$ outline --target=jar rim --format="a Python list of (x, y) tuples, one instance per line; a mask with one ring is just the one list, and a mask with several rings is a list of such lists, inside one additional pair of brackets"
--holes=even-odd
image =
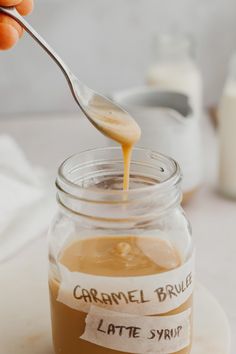
[[(172, 170), (168, 177), (162, 181), (158, 181), (157, 183), (128, 190), (129, 191), (111, 189), (99, 188), (92, 186), (85, 187), (80, 185), (69, 179), (67, 175), (66, 176), (68, 166), (79, 158), (89, 154), (106, 152), (110, 151), (112, 152), (121, 151), (120, 147), (105, 147), (101, 148), (89, 149), (76, 154), (74, 154), (69, 157), (59, 166), (58, 175), (56, 182), (56, 186), (59, 190), (76, 199), (94, 202), (108, 202), (124, 202), (131, 199), (133, 200), (146, 193), (153, 193), (159, 191), (164, 192), (170, 188), (179, 184), (181, 177), (180, 167), (174, 159), (163, 154), (156, 152), (150, 149), (135, 147), (132, 152), (141, 153), (147, 156), (153, 161), (160, 161), (164, 164), (169, 166)], [(124, 195), (128, 197), (124, 201)], [(115, 199), (111, 200), (113, 196)]]

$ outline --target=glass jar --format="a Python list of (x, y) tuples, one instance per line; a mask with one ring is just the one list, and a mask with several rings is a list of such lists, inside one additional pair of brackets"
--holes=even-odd
[(67, 159), (60, 167), (56, 184), (59, 209), (50, 230), (50, 266), (49, 279), (53, 340), (56, 354), (91, 354), (147, 353), (151, 352), (185, 354), (190, 353), (192, 336), (193, 251), (191, 233), (189, 224), (181, 207), (180, 171), (177, 163), (173, 160), (150, 150), (134, 149), (131, 167), (130, 191), (122, 191), (123, 165), (122, 153), (119, 148), (111, 147), (84, 152)]
[(149, 70), (147, 79), (149, 84), (163, 90), (168, 90), (185, 94), (190, 98), (190, 102), (194, 113), (199, 118), (202, 114), (202, 90), (202, 77), (194, 57), (194, 44), (192, 38), (189, 36), (181, 34), (170, 34), (160, 34), (155, 36), (153, 40), (153, 62)]

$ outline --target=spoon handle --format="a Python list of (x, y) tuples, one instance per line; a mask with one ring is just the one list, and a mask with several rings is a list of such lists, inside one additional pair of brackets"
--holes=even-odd
[[(57, 64), (60, 68), (64, 74), (68, 82), (71, 89), (72, 89), (73, 74), (64, 62), (52, 47), (45, 41), (29, 23), (21, 16), (15, 8), (16, 7), (1, 7), (0, 5), (0, 14), (1, 12), (9, 16), (18, 22), (28, 33), (47, 53)], [(74, 91), (73, 94), (74, 96)]]

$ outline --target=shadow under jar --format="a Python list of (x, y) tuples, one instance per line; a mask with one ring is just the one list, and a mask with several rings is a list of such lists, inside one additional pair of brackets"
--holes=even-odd
[(105, 148), (87, 151), (71, 157), (64, 162), (59, 169), (57, 181), (59, 209), (50, 229), (50, 265), (49, 280), (53, 341), (56, 354), (77, 354), (162, 353), (189, 354), (191, 349), (192, 333), (193, 259), (193, 246), (189, 224), (181, 207), (180, 172), (177, 163), (173, 160), (150, 150), (134, 149), (132, 159), (129, 191), (122, 191), (123, 173), (123, 160), (120, 148)]

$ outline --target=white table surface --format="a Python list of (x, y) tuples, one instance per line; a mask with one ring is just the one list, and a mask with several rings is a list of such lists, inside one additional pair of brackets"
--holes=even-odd
[[(214, 130), (210, 124), (204, 124), (205, 168), (205, 182), (195, 197), (185, 208), (193, 229), (193, 233), (197, 249), (197, 271), (198, 279), (216, 296), (229, 318), (232, 334), (232, 354), (235, 353), (236, 345), (236, 308), (235, 304), (236, 282), (236, 202), (222, 198), (217, 191), (217, 143)], [(11, 117), (0, 119), (0, 133), (6, 133), (12, 135), (22, 147), (30, 160), (34, 163), (50, 169), (56, 175), (56, 168), (63, 159), (76, 152), (89, 148), (106, 145), (106, 139), (94, 130), (90, 129), (91, 133), (88, 138), (84, 133), (89, 124), (85, 119), (81, 120), (76, 116), (68, 116), (39, 117)], [(6, 267), (10, 269), (12, 264), (25, 258), (21, 253), (4, 265), (2, 271)], [(31, 244), (23, 252), (29, 252)], [(37, 338), (32, 338), (32, 341), (37, 341)], [(25, 270), (30, 273), (30, 268)]]

